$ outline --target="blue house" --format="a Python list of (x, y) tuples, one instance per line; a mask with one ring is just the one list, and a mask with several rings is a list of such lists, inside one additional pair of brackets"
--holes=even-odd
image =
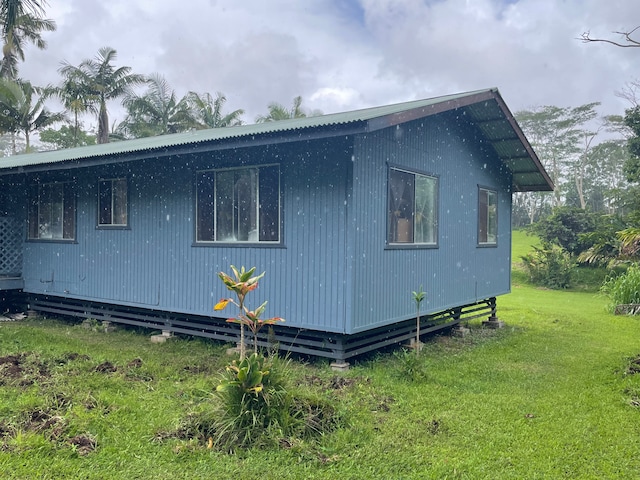
[(0, 289), (13, 292), (34, 311), (93, 318), (236, 342), (237, 326), (225, 323), (211, 307), (227, 293), (216, 274), (232, 265), (252, 267), (267, 274), (254, 294), (256, 303), (268, 300), (267, 315), (287, 318), (272, 334), (283, 349), (341, 360), (415, 336), (415, 307), (410, 292), (422, 286), (427, 294), (421, 308), (424, 334), (477, 316), (496, 317), (496, 297), (510, 292), (511, 205), (513, 192), (553, 190), (551, 181), (496, 88), (330, 115), (162, 136), (65, 150), (15, 156), (0, 160)]

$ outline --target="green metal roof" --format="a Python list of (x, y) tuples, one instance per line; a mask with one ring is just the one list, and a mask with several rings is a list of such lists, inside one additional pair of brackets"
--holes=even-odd
[(70, 149), (19, 155), (0, 159), (0, 175), (56, 168), (75, 168), (93, 164), (131, 161), (136, 159), (175, 154), (183, 150), (195, 151), (205, 147), (209, 149), (221, 149), (245, 146), (297, 141), (309, 138), (328, 137), (349, 134), (365, 133), (451, 110), (460, 109), (484, 134), (500, 158), (513, 173), (514, 179), (513, 186), (516, 191), (553, 190), (553, 184), (501, 97), (497, 89), (488, 89), (347, 112), (233, 127), (200, 130)]

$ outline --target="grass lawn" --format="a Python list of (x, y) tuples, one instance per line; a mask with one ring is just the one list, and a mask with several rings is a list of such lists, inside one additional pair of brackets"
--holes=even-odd
[[(341, 428), (314, 441), (283, 441), (281, 448), (255, 449), (231, 455), (207, 449), (205, 441), (188, 437), (189, 415), (206, 411), (212, 400), (211, 393), (226, 362), (225, 346), (197, 339), (180, 338), (163, 344), (150, 344), (148, 333), (122, 330), (107, 334), (86, 329), (77, 324), (48, 320), (0, 323), (0, 477), (13, 479), (108, 478), (169, 479), (371, 479), (601, 479), (640, 478), (640, 375), (633, 374), (631, 359), (640, 356), (640, 318), (613, 316), (605, 311), (606, 298), (585, 291), (550, 291), (529, 286), (514, 275), (513, 293), (498, 299), (499, 316), (508, 325), (502, 330), (486, 330), (472, 322), (470, 335), (462, 338), (441, 336), (428, 341), (417, 366), (424, 375), (410, 375), (416, 365), (393, 353), (381, 353), (361, 360), (339, 377), (322, 361), (293, 365), (292, 384), (332, 401), (341, 415)], [(526, 243), (536, 239), (517, 235), (514, 244), (514, 261), (527, 251)]]

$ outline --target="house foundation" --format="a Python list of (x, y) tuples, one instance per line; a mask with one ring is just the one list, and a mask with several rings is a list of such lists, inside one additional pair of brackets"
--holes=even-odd
[[(237, 345), (239, 341), (239, 330), (237, 325), (230, 324), (221, 318), (207, 317), (154, 311), (141, 308), (78, 300), (61, 297), (30, 295), (25, 295), (23, 301), (41, 315), (87, 318), (91, 318), (97, 321), (128, 325), (159, 330), (163, 333), (151, 336), (151, 341), (157, 343), (165, 342), (177, 334), (183, 334), (209, 338)], [(416, 319), (412, 318), (404, 321), (350, 335), (275, 325), (269, 332), (259, 332), (257, 345), (265, 350), (276, 347), (282, 352), (321, 357), (332, 359), (337, 369), (348, 367), (347, 360), (382, 348), (414, 341), (416, 333)], [(496, 316), (496, 297), (421, 317), (420, 333), (422, 337), (452, 328), (463, 322), (488, 316), (487, 326), (503, 324)], [(253, 336), (248, 332), (245, 339), (248, 344), (253, 344)]]

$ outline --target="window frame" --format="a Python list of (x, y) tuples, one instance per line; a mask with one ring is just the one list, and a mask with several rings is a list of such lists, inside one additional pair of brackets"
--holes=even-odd
[[(99, 178), (97, 184), (97, 204), (96, 227), (98, 229), (111, 230), (123, 230), (130, 229), (130, 211), (129, 207), (130, 203), (129, 186), (129, 181), (127, 177), (109, 177), (107, 178)], [(125, 223), (113, 223), (115, 215), (115, 207), (116, 191), (114, 188), (114, 182), (124, 182), (125, 188), (125, 204), (124, 209), (125, 219)], [(111, 182), (111, 210), (110, 208), (111, 223), (101, 223), (102, 211), (101, 201), (102, 197), (101, 185), (106, 182)]]
[[(255, 247), (283, 247), (282, 180), (280, 164), (274, 164), (246, 165), (235, 167), (224, 167), (199, 170), (195, 171), (194, 192), (194, 246)], [(218, 187), (217, 181), (220, 175), (236, 174), (246, 170), (251, 176), (251, 170), (255, 170), (257, 174), (255, 181), (255, 191), (249, 195), (249, 201), (255, 203), (255, 228), (249, 231), (248, 235), (253, 231), (257, 231), (257, 239), (237, 240), (217, 240), (218, 218), (225, 212), (218, 207), (219, 196), (224, 194)], [(269, 184), (261, 184), (260, 173), (268, 170), (272, 169), (270, 173), (277, 176), (277, 186), (269, 188)], [(269, 224), (276, 228), (275, 235), (278, 240), (259, 240)], [(201, 182), (209, 182), (204, 187), (212, 188), (209, 201), (201, 201), (200, 195), (203, 187)], [(269, 211), (266, 207), (263, 212), (261, 202), (261, 193), (271, 195), (270, 201)], [(234, 204), (231, 212), (232, 216), (231, 227), (235, 235), (236, 220), (240, 221)], [(262, 224), (261, 219), (270, 213), (275, 218), (271, 223)], [(231, 190), (234, 201), (239, 190), (234, 185)], [(201, 218), (201, 208), (206, 208), (205, 217)], [(265, 173), (265, 182), (268, 182), (268, 177)], [(201, 231), (201, 225), (206, 226)]]
[[(489, 248), (498, 246), (498, 193), (497, 189), (485, 186), (478, 185), (478, 205), (477, 228), (477, 247)], [(490, 205), (491, 207), (490, 198), (492, 195), (495, 201), (494, 206), (495, 206), (494, 219), (494, 233), (493, 231), (494, 240), (490, 241), (490, 230), (491, 224)], [(483, 204), (483, 194), (486, 194), (486, 202)]]
[[(28, 198), (27, 225), (27, 241), (32, 242), (65, 243), (76, 243), (77, 231), (77, 206), (76, 187), (74, 181), (63, 181), (38, 182), (29, 185)], [(42, 218), (47, 208), (52, 216), (55, 202), (50, 199), (43, 199), (42, 197), (47, 194), (46, 190), (61, 187), (60, 208), (61, 218), (59, 222), (62, 234), (61, 238), (57, 236), (52, 232), (51, 237), (45, 237), (41, 236), (42, 226)], [(50, 190), (49, 198), (52, 192)]]
[[(385, 207), (387, 222), (385, 249), (432, 249), (439, 248), (439, 220), (440, 214), (439, 210), (440, 198), (440, 180), (439, 175), (402, 166), (393, 164), (388, 164), (387, 175), (387, 198)], [(411, 215), (415, 218), (412, 226), (413, 241), (409, 242), (392, 242), (393, 218), (390, 203), (393, 195), (391, 177), (393, 171), (399, 172), (413, 176), (413, 191), (414, 213)], [(434, 181), (433, 206), (433, 232), (434, 242), (415, 242), (415, 232), (416, 228), (415, 219), (416, 181), (417, 177), (427, 178)]]

